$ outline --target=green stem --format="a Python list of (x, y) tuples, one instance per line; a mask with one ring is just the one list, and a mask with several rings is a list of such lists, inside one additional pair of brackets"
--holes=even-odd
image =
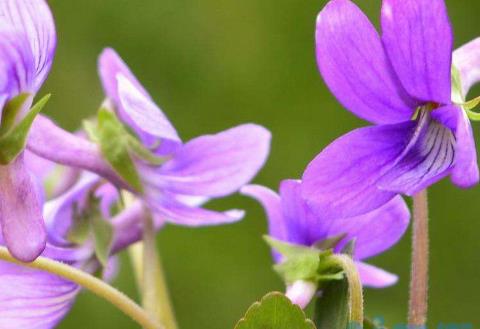
[(428, 303), (428, 280), (429, 258), (429, 238), (428, 215), (428, 201), (427, 190), (424, 190), (413, 197), (413, 225), (412, 248), (412, 263), (410, 285), (410, 295), (408, 321), (411, 329), (416, 329), (425, 328), (427, 319)]
[(338, 266), (342, 268), (345, 273), (348, 283), (349, 288), (350, 310), (351, 310), (350, 317), (350, 321), (357, 327), (363, 328), (364, 316), (363, 293), (363, 289), (358, 271), (354, 262), (350, 256), (341, 254), (331, 255), (331, 260)]
[(143, 306), (151, 316), (155, 317), (159, 321), (164, 324), (166, 329), (178, 329), (168, 290), (164, 273), (159, 255), (157, 251), (154, 226), (151, 218), (147, 217), (144, 221), (143, 256), (143, 277), (142, 290)]
[(48, 258), (40, 257), (33, 262), (29, 263), (24, 263), (19, 261), (12, 256), (5, 247), (0, 247), (0, 259), (11, 263), (47, 272), (56, 275), (73, 282), (81, 286), (109, 302), (127, 315), (143, 327), (149, 329), (164, 329), (161, 325), (155, 323), (143, 309), (121, 292), (112, 287), (103, 281), (71, 266), (58, 262)]

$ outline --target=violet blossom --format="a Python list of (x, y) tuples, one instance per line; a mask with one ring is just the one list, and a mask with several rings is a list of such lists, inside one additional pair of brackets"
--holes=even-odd
[[(411, 196), (448, 175), (458, 187), (468, 187), (477, 184), (479, 177), (476, 152), (471, 125), (461, 105), (469, 88), (478, 77), (478, 70), (471, 67), (473, 63), (469, 59), (459, 60), (468, 68), (457, 67), (463, 77), (461, 97), (455, 97), (457, 92), (452, 86), (452, 57), (453, 35), (444, 0), (384, 0), (381, 15), (382, 37), (357, 6), (349, 0), (331, 0), (318, 15), (316, 34), (317, 60), (322, 77), (332, 92), (345, 107), (357, 116), (370, 122), (373, 126), (357, 129), (339, 138), (322, 151), (309, 165), (303, 176), (303, 194), (313, 211), (328, 217), (350, 217), (366, 213), (386, 203), (400, 193)], [(467, 58), (478, 49), (478, 40), (462, 55)]]
[[(312, 212), (301, 196), (301, 182), (296, 180), (285, 180), (281, 182), (279, 194), (265, 187), (257, 185), (249, 185), (242, 188), (242, 193), (252, 197), (259, 201), (265, 209), (267, 216), (270, 236), (281, 241), (314, 248), (324, 241), (339, 239), (332, 248), (335, 253), (341, 252), (348, 242), (355, 240), (355, 245), (353, 257), (363, 284), (368, 287), (381, 288), (392, 285), (397, 282), (397, 276), (364, 262), (364, 260), (384, 252), (397, 243), (405, 232), (408, 226), (410, 217), (408, 208), (402, 198), (397, 196), (381, 207), (361, 216), (350, 218), (330, 219)], [(299, 306), (304, 307), (308, 304), (318, 288), (315, 282), (301, 280), (294, 282), (288, 282), (287, 295)], [(283, 262), (283, 256), (277, 252), (273, 251), (274, 262), (279, 263)]]
[[(56, 34), (52, 15), (46, 2), (42, 0), (0, 0), (0, 66), (3, 73), (0, 83), (0, 117), (6, 116), (4, 112), (9, 102), (22, 95), (28, 95), (24, 101), (15, 117), (15, 123), (19, 123), (29, 112), (33, 98), (44, 82), (51, 68), (56, 44)], [(0, 166), (0, 223), (6, 245), (12, 254), (17, 258), (24, 261), (30, 261), (36, 258), (45, 247), (46, 236), (41, 209), (41, 198), (33, 181), (24, 163), (24, 155), (21, 151), (11, 162)]]
[[(48, 241), (42, 256), (62, 262), (92, 274), (101, 269), (101, 263), (95, 252), (94, 240), (91, 233), (80, 241), (74, 237), (80, 221), (91, 220), (92, 212), (97, 211), (101, 216), (113, 229), (113, 237), (110, 244), (109, 260), (103, 275), (104, 279), (108, 281), (112, 279), (116, 272), (116, 259), (114, 255), (142, 238), (142, 219), (149, 214), (143, 205), (137, 202), (119, 212), (112, 212), (113, 206), (119, 202), (119, 196), (116, 189), (96, 175), (84, 171), (72, 186), (59, 196), (45, 203), (44, 216), (48, 233)], [(55, 327), (70, 310), (81, 288), (75, 284), (53, 274), (27, 268), (22, 266), (0, 261), (0, 325), (1, 329), (18, 328), (27, 328), (50, 329)], [(156, 221), (154, 226), (157, 230), (163, 226), (163, 221)], [(4, 243), (0, 234), (0, 244)]]
[(64, 131), (47, 118), (40, 116), (35, 120), (28, 143), (28, 150), (39, 156), (57, 163), (94, 172), (110, 181), (120, 188), (130, 190), (147, 205), (154, 215), (175, 224), (191, 226), (213, 225), (237, 221), (243, 217), (243, 210), (233, 210), (221, 212), (206, 209), (201, 206), (209, 200), (229, 195), (237, 191), (251, 180), (263, 166), (269, 153), (271, 135), (269, 131), (259, 125), (251, 124), (244, 124), (213, 135), (204, 135), (183, 143), (178, 136), (175, 129), (118, 55), (111, 49), (106, 49), (99, 58), (99, 69), (101, 78), (107, 97), (104, 107), (116, 116), (120, 123), (125, 126), (125, 134), (131, 134), (149, 154), (149, 158), (162, 159), (162, 163), (155, 163), (129, 152), (142, 186), (142, 191), (136, 190), (121, 177), (104, 158), (99, 146), (87, 140)]

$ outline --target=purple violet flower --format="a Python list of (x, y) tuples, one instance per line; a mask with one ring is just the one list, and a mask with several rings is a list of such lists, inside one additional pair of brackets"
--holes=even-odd
[[(56, 198), (45, 203), (44, 214), (48, 235), (48, 241), (42, 256), (57, 260), (93, 274), (101, 268), (100, 263), (96, 255), (93, 241), (91, 236), (86, 236), (84, 241), (80, 243), (71, 237), (83, 212), (89, 213), (93, 210), (101, 211), (104, 220), (108, 221), (113, 227), (113, 236), (109, 261), (104, 274), (105, 280), (109, 281), (114, 277), (116, 270), (116, 259), (113, 255), (121, 251), (130, 245), (140, 240), (142, 236), (142, 220), (147, 214), (142, 204), (137, 202), (121, 212), (116, 214), (111, 212), (112, 205), (118, 202), (118, 194), (115, 188), (94, 174), (83, 172), (74, 185)], [(0, 329), (24, 328), (50, 329), (55, 327), (70, 310), (81, 288), (77, 285), (55, 275), (41, 271), (30, 269), (22, 266), (0, 261)], [(163, 221), (155, 220), (155, 229), (162, 227)], [(0, 233), (0, 245), (4, 244)]]
[(162, 165), (152, 164), (140, 159), (134, 159), (144, 190), (144, 199), (156, 215), (176, 224), (191, 226), (212, 225), (237, 221), (243, 217), (243, 211), (235, 210), (217, 212), (198, 207), (210, 199), (221, 197), (234, 193), (251, 180), (263, 166), (269, 153), (270, 133), (263, 127), (252, 124), (246, 124), (212, 135), (201, 136), (183, 144), (172, 125), (131, 72), (127, 66), (114, 50), (106, 49), (101, 55), (99, 61), (99, 72), (107, 96), (121, 121), (135, 133), (145, 147), (152, 153), (165, 157), (166, 161)]
[[(22, 94), (29, 94), (28, 98), (24, 103), (16, 118), (17, 122), (23, 118), (28, 113), (34, 96), (41, 87), (49, 72), (53, 60), (56, 43), (56, 34), (52, 15), (46, 2), (42, 0), (0, 0), (0, 64), (3, 74), (0, 80), (0, 118), (2, 115), (6, 104), (14, 98)], [(0, 166), (0, 223), (6, 245), (14, 256), (23, 261), (30, 261), (36, 258), (45, 247), (46, 239), (46, 234), (41, 212), (41, 201), (29, 172), (25, 167), (22, 153), (7, 165)]]
[[(469, 187), (478, 183), (479, 177), (476, 152), (471, 125), (465, 112), (452, 95), (452, 54), (453, 36), (444, 0), (384, 0), (381, 15), (382, 37), (356, 5), (349, 0), (331, 0), (318, 15), (316, 34), (317, 60), (321, 75), (332, 92), (345, 107), (359, 117), (370, 122), (375, 126), (357, 129), (339, 138), (322, 151), (309, 165), (303, 176), (303, 194), (313, 211), (323, 216), (340, 218), (355, 216), (366, 213), (386, 203), (399, 193), (412, 195), (450, 174), (453, 183), (460, 187)], [(470, 87), (474, 80), (478, 79), (478, 68), (471, 72), (470, 62), (465, 68), (458, 68), (462, 75), (464, 87)], [(477, 41), (467, 52), (478, 50)]]
[[(281, 182), (279, 195), (265, 187), (257, 185), (249, 185), (242, 188), (241, 192), (258, 200), (264, 208), (268, 217), (269, 235), (278, 240), (303, 246), (312, 247), (323, 241), (343, 237), (332, 250), (337, 253), (341, 252), (348, 242), (355, 239), (355, 248), (353, 257), (356, 263), (363, 284), (368, 287), (381, 288), (392, 285), (397, 282), (397, 276), (363, 262), (364, 260), (384, 252), (397, 243), (403, 235), (408, 227), (410, 216), (408, 208), (402, 198), (397, 196), (381, 207), (361, 216), (333, 220), (311, 212), (301, 195), (301, 182), (294, 180), (285, 180)], [(299, 280), (287, 288), (287, 295), (301, 307), (305, 307), (310, 301), (317, 289), (316, 284)], [(282, 256), (277, 252), (273, 250), (273, 258), (276, 263), (282, 262)]]

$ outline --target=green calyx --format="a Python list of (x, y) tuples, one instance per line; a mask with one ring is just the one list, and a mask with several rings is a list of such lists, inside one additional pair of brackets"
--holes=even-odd
[(156, 155), (142, 144), (136, 136), (128, 130), (118, 118), (114, 112), (103, 106), (98, 112), (97, 118), (96, 122), (90, 120), (84, 121), (84, 128), (91, 140), (99, 145), (102, 153), (105, 158), (117, 173), (138, 193), (143, 193), (143, 185), (135, 164), (135, 160), (139, 160), (153, 166), (159, 166), (169, 159)]
[(4, 107), (2, 111), (2, 119), (0, 125), (0, 165), (6, 165), (12, 162), (24, 149), (26, 145), (29, 132), (34, 120), (44, 107), (51, 96), (47, 95), (37, 102), (26, 114), (23, 118), (19, 118), (31, 95), (23, 93), (9, 101)]
[(475, 121), (480, 121), (480, 113), (473, 111), (480, 103), (480, 96), (472, 99), (468, 101), (465, 101), (465, 95), (463, 95), (461, 76), (459, 70), (454, 66), (452, 66), (452, 100), (455, 104), (463, 109), (467, 115), (470, 120)]

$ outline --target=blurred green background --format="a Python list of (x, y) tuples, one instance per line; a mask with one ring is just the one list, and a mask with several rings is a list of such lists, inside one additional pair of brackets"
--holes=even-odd
[[(175, 125), (184, 140), (206, 133), (219, 131), (244, 122), (256, 122), (271, 129), (274, 138), (270, 160), (255, 182), (276, 188), (280, 179), (300, 177), (305, 166), (320, 150), (336, 137), (364, 123), (343, 109), (327, 90), (317, 72), (314, 56), (314, 24), (317, 13), (325, 4), (325, 0), (202, 0), (51, 0), (58, 28), (59, 46), (53, 71), (43, 91), (54, 93), (46, 112), (67, 129), (78, 128), (82, 118), (94, 114), (103, 97), (96, 73), (96, 58), (104, 46), (112, 46), (118, 50)], [(168, 226), (159, 234), (158, 240), (180, 326), (185, 329), (231, 329), (251, 303), (270, 291), (283, 289), (282, 284), (272, 270), (269, 251), (260, 236), (267, 231), (263, 211), (254, 201), (237, 195), (212, 205), (224, 209), (228, 207), (244, 208), (249, 212), (243, 222), (229, 226), (195, 229)], [(463, 192), (445, 181), (431, 189), (431, 268), (430, 329), (441, 323), (472, 323), (476, 328), (479, 324), (480, 269), (479, 236), (480, 187)], [(367, 313), (371, 316), (383, 316), (390, 326), (403, 322), (406, 314), (410, 241), (407, 235), (398, 246), (371, 262), (400, 275), (400, 283), (391, 289), (366, 291)], [(137, 327), (115, 309), (89, 294), (83, 293), (60, 328), (109, 328), (124, 329)], [(447, 0), (456, 35), (457, 46), (478, 35), (479, 2), (472, 0)], [(128, 259), (124, 256), (119, 277), (113, 284), (135, 298), (136, 292)], [(378, 23), (380, 0), (358, 0), (359, 5)]]

